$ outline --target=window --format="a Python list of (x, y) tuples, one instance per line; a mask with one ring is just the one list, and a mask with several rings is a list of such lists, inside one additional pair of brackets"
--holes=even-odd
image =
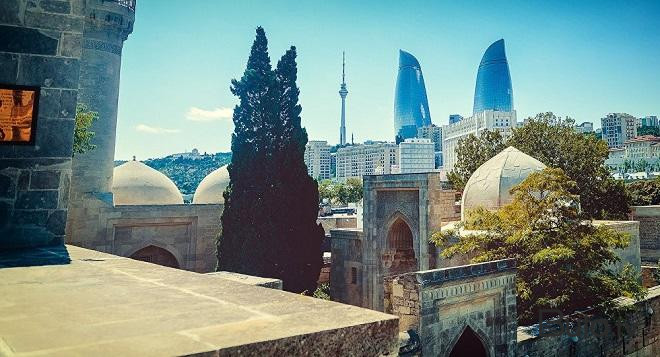
[(352, 267), (351, 270), (351, 284), (357, 284), (357, 269), (356, 267)]

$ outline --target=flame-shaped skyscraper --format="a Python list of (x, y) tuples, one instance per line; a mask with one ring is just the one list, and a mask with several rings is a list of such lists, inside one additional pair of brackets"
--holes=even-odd
[(413, 55), (400, 49), (399, 56), (399, 68), (395, 92), (394, 119), (394, 123), (395, 135), (399, 141), (408, 138), (416, 137), (418, 128), (431, 125), (431, 120), (424, 80), (419, 62)]
[(482, 57), (478, 70), (474, 98), (473, 115), (488, 110), (504, 112), (509, 112), (513, 111), (513, 97), (512, 84), (507, 60), (505, 50), (505, 44), (502, 38), (489, 46)]

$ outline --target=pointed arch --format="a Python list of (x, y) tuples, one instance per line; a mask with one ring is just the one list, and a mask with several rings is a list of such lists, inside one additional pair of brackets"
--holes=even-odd
[(139, 249), (129, 256), (129, 258), (174, 268), (179, 268), (180, 264), (174, 255), (168, 250), (164, 248), (152, 244), (140, 249)]
[(451, 346), (447, 351), (447, 355), (451, 357), (469, 356), (480, 357), (489, 357), (492, 355), (491, 350), (491, 346), (485, 334), (479, 328), (473, 328), (470, 324), (466, 324), (463, 328), (460, 334), (454, 337)]
[(383, 261), (387, 270), (388, 275), (393, 275), (416, 271), (418, 267), (414, 245), (414, 236), (408, 219), (404, 215), (397, 211), (389, 218), (386, 240), (387, 249)]

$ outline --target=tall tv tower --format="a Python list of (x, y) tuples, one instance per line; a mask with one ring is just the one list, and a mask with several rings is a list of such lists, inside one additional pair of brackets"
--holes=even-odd
[(341, 113), (340, 136), (340, 142), (339, 142), (342, 146), (346, 144), (346, 137), (345, 114), (345, 100), (348, 93), (346, 86), (345, 79), (345, 52), (343, 52), (342, 59), (342, 82), (340, 88), (339, 94), (341, 98), (342, 103), (341, 108)]

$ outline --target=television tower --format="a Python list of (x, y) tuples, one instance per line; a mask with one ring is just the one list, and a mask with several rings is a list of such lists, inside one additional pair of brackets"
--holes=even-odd
[(340, 88), (339, 94), (341, 98), (342, 103), (341, 108), (341, 113), (340, 134), (340, 138), (339, 145), (346, 145), (346, 137), (345, 114), (345, 100), (348, 93), (346, 88), (345, 77), (345, 52), (343, 52), (342, 59), (342, 82)]

